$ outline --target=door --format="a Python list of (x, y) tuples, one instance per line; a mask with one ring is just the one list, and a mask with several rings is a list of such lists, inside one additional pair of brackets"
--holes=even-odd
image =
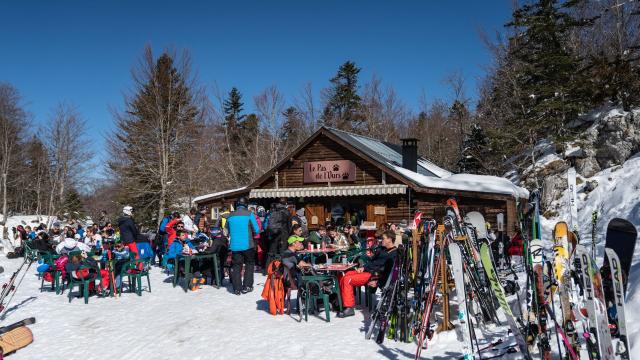
[(317, 230), (320, 225), (324, 225), (326, 216), (324, 204), (306, 204), (305, 207), (305, 217), (307, 218), (308, 230)]
[(385, 204), (367, 204), (367, 221), (376, 222), (376, 227), (381, 228), (387, 221), (387, 209)]

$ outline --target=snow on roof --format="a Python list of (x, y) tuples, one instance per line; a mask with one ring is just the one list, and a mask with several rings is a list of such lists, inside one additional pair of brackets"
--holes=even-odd
[(248, 189), (247, 188), (246, 186), (238, 188), (232, 189), (231, 189), (214, 193), (203, 195), (196, 197), (191, 201), (195, 203), (212, 198), (244, 190)]
[(411, 179), (419, 185), (428, 188), (465, 191), (491, 193), (496, 193), (510, 195), (516, 198), (529, 198), (529, 191), (516, 185), (504, 178), (494, 176), (467, 174), (452, 174), (446, 177), (440, 178), (425, 176), (395, 165), (390, 164), (395, 170), (407, 178)]

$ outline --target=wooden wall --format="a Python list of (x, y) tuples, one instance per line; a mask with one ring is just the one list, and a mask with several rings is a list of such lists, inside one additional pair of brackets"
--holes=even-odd
[[(349, 160), (355, 163), (356, 167), (356, 180), (353, 182), (335, 182), (333, 186), (350, 185), (367, 185), (382, 184), (382, 170), (369, 162), (364, 160), (338, 143), (325, 136), (321, 136), (309, 144), (295, 157), (278, 169), (279, 188), (306, 187), (312, 187), (327, 186), (327, 183), (309, 183), (305, 184), (303, 180), (303, 171), (304, 163), (312, 161), (339, 160)], [(256, 187), (258, 188), (275, 188), (274, 176), (273, 175)], [(386, 184), (396, 184), (401, 182), (390, 175), (386, 175)]]
[[(507, 234), (512, 235), (515, 230), (514, 224), (516, 223), (515, 200), (506, 198), (502, 200), (486, 199), (456, 196), (459, 207), (463, 214), (472, 211), (477, 211), (484, 215), (485, 221), (489, 222), (494, 230), (497, 231), (497, 214), (501, 213), (505, 213), (505, 225)], [(419, 193), (414, 193), (415, 199), (414, 206), (427, 215), (434, 218), (439, 221), (444, 217), (447, 197), (448, 196)]]

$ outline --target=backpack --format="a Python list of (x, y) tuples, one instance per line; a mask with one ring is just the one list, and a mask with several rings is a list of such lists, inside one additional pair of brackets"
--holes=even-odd
[(261, 297), (268, 302), (269, 308), (269, 312), (273, 315), (284, 314), (284, 299), (285, 295), (283, 279), (284, 266), (280, 260), (277, 259), (268, 264), (267, 271), (268, 274)]
[(272, 233), (285, 232), (289, 231), (288, 227), (290, 220), (290, 215), (286, 209), (278, 209), (271, 213), (268, 224), (268, 230)]
[(170, 215), (166, 215), (162, 220), (159, 226), (158, 231), (161, 234), (166, 234), (166, 226), (171, 219), (173, 217)]

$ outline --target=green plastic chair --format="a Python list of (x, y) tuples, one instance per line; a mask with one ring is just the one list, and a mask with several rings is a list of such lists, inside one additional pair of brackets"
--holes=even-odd
[[(305, 297), (304, 301), (305, 303), (304, 309), (305, 321), (308, 321), (308, 315), (310, 311), (317, 312), (317, 300), (322, 298), (326, 321), (330, 323), (330, 307), (329, 296), (336, 293), (338, 300), (340, 312), (343, 309), (340, 291), (337, 279), (333, 276), (329, 275), (309, 275), (302, 277)], [(331, 292), (328, 294), (325, 290), (326, 283), (331, 283)], [(317, 294), (312, 290), (314, 287), (318, 289)]]
[[(146, 277), (148, 285), (148, 291), (151, 292), (151, 288), (149, 272), (151, 258), (142, 258), (144, 259), (131, 260), (128, 264), (128, 268), (126, 274), (129, 280), (130, 289), (134, 290), (138, 296), (142, 296), (142, 277)], [(121, 278), (121, 287), (122, 285), (122, 276)], [(130, 285), (133, 284), (133, 287)]]
[[(68, 298), (70, 303), (73, 297), (72, 295), (74, 287), (77, 286), (82, 290), (85, 304), (88, 304), (89, 292), (89, 283), (95, 283), (96, 280), (101, 282), (101, 275), (99, 271), (94, 275), (92, 274), (88, 277), (84, 279), (78, 279), (74, 278), (71, 274), (67, 274), (68, 278), (69, 290)], [(86, 269), (90, 269), (92, 268), (83, 264), (78, 270)]]
[[(40, 251), (38, 253), (38, 257), (44, 260), (45, 264), (49, 265), (47, 272), (52, 273), (53, 279), (51, 286), (51, 290), (55, 290), (56, 294), (60, 294), (61, 289), (61, 285), (60, 280), (62, 272), (57, 270), (54, 263), (56, 259), (60, 257), (59, 255)], [(44, 276), (41, 276), (41, 283), (40, 292), (44, 291), (44, 285), (45, 281)]]

